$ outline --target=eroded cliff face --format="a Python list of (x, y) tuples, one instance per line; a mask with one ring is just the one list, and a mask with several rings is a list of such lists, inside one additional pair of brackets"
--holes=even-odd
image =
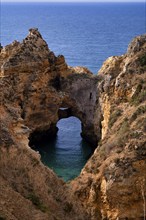
[[(126, 54), (119, 57), (111, 57), (104, 63), (97, 76), (93, 76), (91, 72), (83, 67), (78, 67), (74, 68), (67, 66), (64, 57), (61, 55), (57, 57), (50, 50), (37, 29), (30, 29), (29, 34), (21, 43), (15, 41), (1, 50), (0, 59), (1, 68), (0, 77), (0, 92), (1, 96), (0, 101), (0, 175), (1, 181), (0, 194), (0, 217), (8, 219), (82, 219), (92, 220), (101, 219), (144, 219), (144, 208), (146, 189), (146, 123), (145, 119), (146, 113), (146, 35), (135, 38), (131, 43)], [(82, 126), (82, 136), (93, 144), (93, 146), (97, 145), (96, 150), (83, 169), (79, 177), (67, 184), (62, 181), (48, 168), (41, 163), (39, 154), (31, 149), (29, 145), (32, 145), (41, 138), (48, 138), (57, 132), (56, 123), (62, 118), (70, 117), (75, 116), (81, 120)]]
[(134, 39), (129, 46), (126, 54), (119, 57), (111, 57), (105, 61), (98, 74), (104, 78), (98, 83), (99, 101), (102, 111), (103, 119), (101, 123), (102, 125), (102, 136), (97, 148), (92, 156), (83, 169), (80, 176), (71, 183), (75, 197), (79, 198), (90, 215), (90, 219), (136, 219), (134, 220), (144, 219), (145, 212), (146, 184), (146, 35), (143, 35)]
[[(76, 201), (72, 202), (72, 198), (69, 198), (69, 192), (63, 182), (57, 178), (53, 172), (43, 166), (40, 161), (40, 156), (29, 147), (41, 138), (47, 138), (57, 133), (56, 124), (61, 118), (75, 116), (81, 120), (83, 128), (83, 136), (95, 145), (100, 137), (100, 132), (96, 138), (96, 130), (98, 126), (94, 127), (94, 114), (92, 114), (96, 105), (97, 93), (96, 84), (91, 73), (85, 68), (78, 67), (74, 68), (68, 67), (62, 55), (57, 57), (49, 49), (46, 43), (37, 29), (30, 29), (28, 36), (20, 43), (16, 41), (2, 49), (0, 63), (1, 61), (1, 104), (0, 108), (1, 114), (1, 130), (0, 134), (1, 140), (1, 179), (2, 189), (1, 193), (2, 203), (1, 215), (9, 219), (22, 219), (22, 215), (25, 215), (24, 219), (31, 219), (31, 215), (35, 219), (88, 219), (86, 214), (83, 213), (81, 205)], [(12, 201), (9, 197), (13, 198), (17, 195), (16, 199)], [(28, 207), (32, 201), (32, 208)], [(67, 110), (62, 110), (62, 108), (67, 108)], [(79, 81), (76, 84), (76, 78)], [(72, 90), (69, 89), (72, 84)], [(8, 209), (12, 206), (12, 210)], [(84, 101), (86, 104), (84, 107)]]
[[(3, 90), (2, 95), (3, 95), (2, 100), (6, 105), (11, 105), (10, 108), (15, 105), (21, 113), (21, 117), (24, 121), (25, 126), (27, 126), (37, 135), (33, 135), (33, 139), (42, 135), (46, 136), (46, 135), (55, 133), (57, 130), (56, 125), (61, 116), (61, 111), (59, 110), (61, 107), (70, 108), (70, 115), (65, 116), (67, 117), (72, 115), (78, 117), (82, 123), (83, 136), (95, 145), (100, 137), (100, 123), (94, 127), (94, 109), (96, 105), (97, 95), (97, 88), (96, 84), (98, 79), (94, 81), (94, 76), (85, 68), (78, 67), (74, 68), (68, 67), (63, 56), (61, 55), (57, 57), (49, 49), (46, 43), (37, 29), (30, 29), (29, 35), (24, 39), (22, 43), (15, 42), (5, 47), (1, 52), (1, 74), (2, 86), (8, 88), (7, 91)], [(99, 129), (99, 133), (98, 137), (96, 130)]]
[[(2, 49), (0, 63), (1, 61), (0, 93), (1, 91), (0, 114), (0, 147), (0, 168), (1, 184), (0, 217), (8, 219), (84, 219), (88, 219), (87, 215), (82, 209), (81, 205), (77, 200), (73, 201), (69, 196), (68, 188), (51, 170), (47, 168), (41, 163), (39, 154), (28, 147), (41, 138), (47, 138), (57, 133), (56, 123), (67, 113), (59, 108), (67, 107), (70, 114), (65, 115), (65, 118), (75, 114), (79, 119), (84, 110), (80, 109), (79, 100), (76, 99), (79, 88), (72, 91), (75, 97), (71, 97), (69, 88), (65, 91), (61, 89), (61, 85), (67, 77), (79, 72), (83, 77), (84, 82), (84, 75), (89, 75), (88, 83), (94, 84), (92, 77), (90, 72), (85, 68), (74, 68), (68, 67), (63, 56), (56, 57), (50, 50), (37, 29), (30, 29), (29, 35), (24, 39), (22, 43), (15, 42)], [(82, 122), (86, 128), (86, 116)], [(94, 127), (91, 129), (95, 137)], [(84, 97), (87, 105), (89, 101)], [(94, 101), (92, 108), (96, 105)], [(96, 138), (95, 143), (98, 142)]]

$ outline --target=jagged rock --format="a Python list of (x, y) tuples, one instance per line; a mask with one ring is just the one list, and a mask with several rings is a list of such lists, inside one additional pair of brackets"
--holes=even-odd
[(146, 34), (139, 36), (133, 39), (131, 43), (129, 44), (127, 52), (128, 55), (133, 55), (135, 53), (140, 52), (138, 51), (144, 50), (145, 52), (145, 46), (144, 45), (146, 42)]
[[(93, 155), (82, 170), (81, 174), (77, 179), (73, 180), (71, 184), (74, 196), (80, 200), (90, 215), (90, 219), (94, 220), (99, 219), (109, 219), (113, 220), (122, 219), (133, 219), (135, 220), (144, 218), (145, 206), (144, 208), (146, 187), (146, 172), (145, 168), (146, 164), (146, 159), (145, 155), (146, 151), (146, 132), (145, 128), (146, 124), (146, 71), (144, 61), (141, 62), (146, 52), (146, 35), (137, 37), (133, 40), (127, 54), (120, 57), (112, 57), (105, 61), (98, 74), (104, 78), (98, 83), (99, 99), (101, 110), (102, 118), (101, 140)], [(140, 46), (136, 46), (138, 41)], [(90, 180), (90, 186), (88, 181), (86, 180)]]
[[(94, 76), (90, 71), (83, 67), (77, 67), (73, 68), (66, 65), (65, 59), (62, 55), (56, 56), (49, 48), (39, 32), (37, 28), (31, 28), (28, 35), (21, 43), (15, 41), (1, 50), (0, 59), (1, 70), (0, 75), (0, 91), (1, 95), (0, 100), (0, 173), (1, 183), (0, 192), (0, 217), (8, 219), (37, 219), (41, 220), (62, 219), (66, 220), (71, 219), (82, 219), (86, 220), (108, 219), (112, 220), (123, 219), (136, 219), (144, 218), (144, 207), (146, 187), (146, 174), (145, 170), (146, 160), (146, 129), (145, 122), (146, 109), (145, 105), (146, 101), (146, 65), (145, 61), (146, 43), (146, 35), (140, 36), (134, 39), (128, 49), (128, 53), (122, 56), (109, 58), (103, 65), (98, 74), (98, 76)], [(48, 168), (41, 163), (39, 154), (31, 149), (30, 145), (42, 138), (48, 137), (53, 135), (57, 132), (56, 125), (61, 118), (75, 116), (81, 120), (82, 126), (82, 136), (97, 147), (94, 153), (83, 169), (79, 177), (67, 184), (61, 180)]]

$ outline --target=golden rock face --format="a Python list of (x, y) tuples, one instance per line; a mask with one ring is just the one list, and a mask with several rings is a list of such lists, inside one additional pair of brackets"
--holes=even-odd
[[(98, 74), (104, 78), (98, 83), (99, 99), (102, 114), (101, 129), (101, 134), (102, 140), (100, 141), (96, 150), (83, 169), (80, 176), (71, 183), (75, 195), (81, 200), (92, 219), (136, 219), (144, 218), (144, 193), (146, 190), (146, 128), (146, 76), (146, 35), (142, 35), (134, 39), (130, 45), (127, 54), (120, 57), (112, 57), (105, 61)], [(137, 41), (138, 43), (138, 49), (136, 49)]]
[[(104, 219), (139, 219), (144, 217), (144, 201), (146, 189), (146, 173), (145, 169), (146, 161), (146, 123), (145, 119), (146, 113), (146, 42), (146, 35), (135, 38), (129, 46), (128, 51), (125, 55), (118, 57), (111, 57), (104, 63), (97, 76), (93, 76), (91, 72), (83, 67), (70, 67), (66, 64), (65, 59), (62, 55), (56, 57), (54, 53), (50, 51), (47, 44), (43, 39), (38, 29), (29, 29), (29, 35), (24, 39), (22, 43), (15, 41), (1, 50), (0, 59), (1, 70), (0, 75), (0, 163), (0, 177), (1, 181), (0, 200), (0, 217), (8, 219), (37, 219), (41, 220), (62, 219), (75, 219), (91, 220)], [(29, 138), (32, 138), (32, 142), (45, 135), (53, 135), (56, 131), (56, 124), (62, 117), (76, 116), (82, 121), (82, 136), (94, 145), (98, 145), (94, 153), (83, 169), (79, 177), (67, 184), (58, 178), (50, 169), (45, 167), (40, 161), (40, 155), (29, 147)], [(66, 107), (66, 111), (60, 110)]]

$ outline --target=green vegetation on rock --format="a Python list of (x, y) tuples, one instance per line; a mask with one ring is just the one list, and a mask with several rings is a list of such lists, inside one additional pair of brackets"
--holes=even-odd
[(144, 55), (139, 58), (140, 65), (143, 67), (144, 65), (146, 68), (146, 52)]
[(122, 110), (120, 109), (118, 109), (112, 113), (111, 114), (109, 122), (109, 128), (111, 128), (117, 120), (119, 116), (120, 117), (122, 113)]
[(131, 117), (130, 121), (132, 122), (137, 119), (138, 116), (143, 114), (146, 113), (146, 106), (142, 106), (138, 107), (138, 108), (133, 114)]
[(35, 205), (37, 209), (41, 210), (43, 212), (47, 212), (48, 210), (48, 208), (40, 201), (39, 197), (38, 197), (34, 194), (30, 194), (27, 198)]
[(142, 80), (141, 84), (138, 85), (135, 92), (130, 101), (130, 104), (135, 106), (145, 101), (146, 99), (146, 89), (144, 85), (143, 87), (143, 82)]
[(117, 143), (119, 146), (123, 146), (126, 142), (128, 139), (130, 128), (129, 122), (127, 118), (125, 118), (122, 123), (120, 129), (118, 133), (118, 139)]

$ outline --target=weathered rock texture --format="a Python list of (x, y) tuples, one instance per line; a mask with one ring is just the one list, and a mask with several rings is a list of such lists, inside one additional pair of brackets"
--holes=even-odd
[[(135, 38), (129, 46), (126, 54), (119, 57), (111, 57), (104, 63), (97, 76), (93, 76), (91, 72), (83, 67), (78, 67), (74, 68), (67, 66), (64, 57), (61, 55), (57, 57), (50, 50), (37, 29), (30, 29), (29, 35), (20, 43), (15, 41), (1, 50), (0, 59), (1, 70), (0, 75), (0, 149), (0, 217), (4, 219), (43, 219), (47, 220), (56, 219), (61, 220), (66, 219), (82, 219), (86, 220), (109, 219), (143, 219), (145, 209), (146, 181), (146, 104), (146, 35)], [(66, 184), (61, 180), (48, 168), (41, 163), (39, 154), (29, 147), (42, 138), (48, 138), (57, 132), (56, 123), (62, 118), (70, 117), (75, 116), (81, 120), (82, 126), (82, 136), (97, 147), (93, 155), (89, 160), (78, 178)]]
[[(26, 126), (33, 131), (40, 134), (42, 131), (47, 134), (56, 130), (55, 127), (57, 122), (61, 116), (59, 109), (63, 106), (71, 109), (71, 115), (74, 115), (80, 119), (82, 123), (83, 136), (95, 144), (100, 137), (100, 130), (98, 136), (96, 131), (100, 129), (100, 124), (93, 125), (95, 117), (94, 110), (96, 105), (97, 95), (96, 81), (90, 72), (85, 68), (77, 67), (79, 68), (74, 68), (68, 67), (63, 56), (56, 57), (53, 52), (50, 51), (46, 43), (42, 38), (37, 29), (30, 29), (29, 35), (24, 39), (22, 43), (15, 42), (5, 47), (1, 52), (1, 76), (3, 81), (2, 85), (8, 88), (5, 93), (3, 92), (3, 101), (12, 106), (13, 102), (18, 107), (21, 112), (21, 118), (23, 118)], [(51, 131), (49, 130), (51, 126)]]
[(111, 57), (105, 61), (98, 74), (98, 75), (104, 78), (97, 85), (99, 93), (99, 103), (102, 110), (101, 112), (103, 116), (102, 123), (102, 136), (97, 148), (92, 156), (83, 169), (79, 177), (72, 182), (73, 194), (77, 198), (83, 203), (85, 208), (88, 212), (91, 220), (102, 219), (110, 219), (114, 220), (119, 219), (123, 220), (128, 219), (133, 220), (144, 219), (146, 207), (145, 208), (146, 190), (146, 35), (143, 35), (134, 39), (129, 46), (126, 54), (119, 57)]

